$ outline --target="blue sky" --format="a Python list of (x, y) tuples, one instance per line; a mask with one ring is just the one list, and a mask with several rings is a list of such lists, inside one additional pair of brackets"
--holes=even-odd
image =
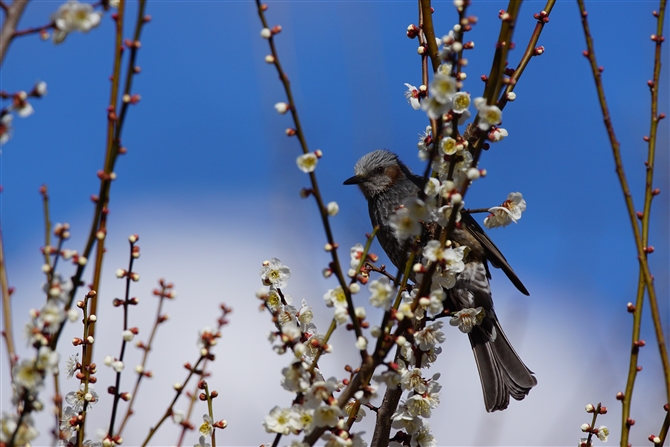
[[(180, 246), (160, 260), (167, 278), (179, 276), (182, 268), (201, 255), (192, 247), (212, 248), (205, 245), (177, 243), (219, 227), (223, 238), (253, 229), (251, 239), (230, 247), (217, 245), (221, 258), (286, 258), (299, 264), (314, 306), (331, 283), (317, 276), (327, 260), (320, 251), (324, 238), (313, 203), (297, 197), (308, 178), (296, 169), (297, 141), (283, 136), (291, 120), (276, 113), (272, 106), (285, 98), (273, 67), (262, 61), (268, 49), (252, 2), (149, 2), (147, 11), (153, 18), (144, 31), (134, 92), (143, 95), (140, 103), (131, 109), (123, 140), (130, 152), (118, 161), (110, 208), (110, 257), (125, 252), (125, 237), (136, 228), (147, 228), (142, 240), (148, 246)], [(532, 60), (516, 89), (517, 99), (504, 110), (504, 126), (511, 135), (482, 156), (481, 165), (490, 174), (474, 185), (465, 200), (469, 207), (497, 206), (512, 191), (522, 191), (529, 207), (519, 224), (490, 232), (532, 294), (523, 300), (511, 291), (505, 277), (494, 272), (493, 289), (498, 308), (538, 307), (544, 316), (567, 315), (569, 321), (551, 321), (566, 334), (584, 330), (596, 335), (584, 339), (619, 352), (606, 363), (620, 373), (603, 399), (615, 408), (614, 393), (620, 389), (631, 322), (624, 305), (635, 298), (637, 265), (632, 237), (587, 62), (581, 54), (585, 46), (575, 2), (558, 1), (540, 40), (547, 52)], [(417, 42), (404, 36), (407, 25), (416, 22), (416, 2), (269, 2), (268, 21), (284, 28), (276, 40), (282, 62), (290, 78), (310, 148), (324, 151), (317, 173), (325, 200), (337, 200), (342, 211), (333, 221), (336, 238), (344, 248), (359, 242), (370, 228), (365, 201), (357, 190), (342, 185), (360, 156), (379, 147), (395, 151), (414, 170), (423, 169), (416, 152), (417, 137), (428, 121), (422, 111), (413, 111), (403, 98), (404, 82), (420, 85), (420, 60), (416, 53)], [(112, 20), (106, 15), (99, 27), (84, 35), (72, 34), (60, 46), (31, 35), (14, 41), (0, 73), (1, 88), (7, 91), (29, 90), (37, 79), (48, 82), (49, 95), (33, 102), (35, 115), (14, 120), (14, 137), (2, 147), (0, 213), (10, 282), (17, 286), (17, 320), (23, 322), (28, 303), (39, 298), (39, 272), (43, 225), (38, 186), (49, 184), (53, 222), (70, 222), (73, 234), (72, 248), (81, 249), (93, 209), (88, 197), (98, 190), (96, 172), (102, 165), (112, 49)], [(648, 36), (655, 31), (654, 1), (610, 2), (586, 2), (599, 63), (605, 67), (604, 78), (609, 104), (636, 204), (641, 209), (646, 147), (641, 137), (649, 132), (649, 95), (646, 81), (651, 77), (653, 46)], [(654, 202), (650, 242), (657, 249), (651, 258), (666, 331), (668, 327), (669, 217), (668, 120), (660, 125), (655, 185), (663, 191)], [(469, 57), (465, 90), (478, 97), (484, 89), (479, 76), (489, 71), (503, 2), (475, 2), (470, 11), (480, 19), (468, 39), (476, 41)], [(185, 277), (177, 287), (188, 291), (193, 282), (217, 288), (234, 282), (236, 294), (225, 299), (238, 308), (257, 304), (245, 301), (259, 285), (236, 283), (241, 272), (232, 267), (217, 274)], [(545, 3), (525, 2), (514, 38), (518, 48), (511, 52), (510, 65), (515, 66), (536, 22), (531, 18)], [(60, 2), (34, 1), (28, 7), (20, 27), (43, 25)], [(657, 351), (647, 319), (645, 361), (654, 366), (638, 380), (661, 384)], [(445, 34), (456, 19), (451, 2), (435, 2), (437, 35)], [(668, 52), (665, 44), (659, 110), (668, 113)], [(530, 367), (541, 371), (543, 355), (537, 355)], [(585, 356), (584, 361), (596, 368), (599, 360)], [(502, 326), (515, 326), (514, 314)], [(587, 402), (577, 399), (576, 412)]]

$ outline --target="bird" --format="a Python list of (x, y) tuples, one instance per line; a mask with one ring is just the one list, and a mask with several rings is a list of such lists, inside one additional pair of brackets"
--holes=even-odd
[[(511, 397), (521, 401), (537, 383), (534, 373), (523, 363), (503, 331), (494, 310), (489, 281), (491, 277), (488, 264), (501, 269), (521, 293), (529, 295), (527, 290), (502, 254), (471, 215), (461, 211), (461, 221), (450, 238), (455, 244), (468, 246), (469, 250), (464, 258), (465, 268), (457, 277), (455, 285), (446, 291), (445, 307), (453, 312), (466, 308), (482, 307), (485, 311), (485, 316), (481, 324), (474, 327), (468, 334), (478, 369), (487, 413), (507, 409)], [(416, 175), (392, 152), (381, 149), (369, 153), (360, 158), (354, 168), (355, 175), (344, 181), (344, 185), (357, 185), (367, 201), (370, 218), (373, 226), (378, 226), (377, 237), (381, 246), (396, 267), (403, 270), (407, 255), (404, 241), (398, 238), (389, 222), (392, 215), (409, 197), (417, 197), (424, 184), (423, 177)]]

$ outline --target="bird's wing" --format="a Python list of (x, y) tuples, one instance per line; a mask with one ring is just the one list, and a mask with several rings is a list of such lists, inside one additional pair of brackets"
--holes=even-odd
[(469, 214), (465, 212), (461, 212), (461, 221), (470, 234), (483, 246), (488, 261), (496, 268), (502, 269), (506, 275), (519, 291), (525, 295), (530, 294), (500, 251), (490, 239), (474, 218)]

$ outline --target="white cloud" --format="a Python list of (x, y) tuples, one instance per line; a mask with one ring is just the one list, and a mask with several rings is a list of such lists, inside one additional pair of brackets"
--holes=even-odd
[[(215, 402), (215, 419), (228, 419), (228, 428), (216, 436), (218, 445), (259, 445), (273, 441), (260, 424), (273, 405), (289, 406), (293, 396), (280, 388), (280, 371), (290, 359), (273, 353), (265, 335), (273, 328), (267, 313), (259, 312), (254, 292), (261, 286), (258, 274), (262, 260), (277, 256), (292, 268), (293, 275), (286, 290), (298, 302), (304, 297), (315, 310), (318, 327), (325, 331), (332, 311), (324, 307), (320, 296), (334, 283), (317, 275), (326, 262), (319, 233), (306, 233), (304, 228), (274, 222), (268, 227), (241, 225), (234, 219), (254, 211), (243, 206), (234, 207), (237, 216), (200, 216), (202, 204), (180, 205), (180, 214), (160, 220), (160, 205), (115, 214), (108, 240), (109, 252), (105, 260), (95, 357), (100, 371), (97, 389), (103, 399), (90, 413), (89, 433), (107, 426), (111, 404), (106, 389), (112, 382), (110, 370), (102, 365), (104, 355), (119, 355), (122, 310), (110, 306), (113, 298), (122, 296), (124, 282), (115, 278), (114, 270), (127, 267), (127, 234), (139, 233), (142, 257), (135, 263), (142, 280), (132, 286), (132, 295), (140, 298), (140, 305), (131, 309), (129, 325), (141, 327), (137, 340), (146, 340), (155, 314), (156, 298), (150, 294), (160, 276), (176, 284), (178, 298), (164, 306), (171, 319), (159, 328), (156, 350), (150, 356), (149, 369), (154, 371), (154, 378), (145, 381), (139, 394), (137, 406), (124, 434), (126, 445), (139, 445), (150, 428), (158, 421), (174, 394), (171, 385), (186, 378), (185, 362), (193, 362), (197, 356), (195, 341), (199, 327), (215, 324), (218, 303), (223, 302), (235, 309), (215, 351), (217, 358), (211, 368), (210, 387), (220, 393)], [(538, 385), (523, 402), (512, 402), (505, 412), (485, 414), (477, 372), (467, 338), (456, 330), (448, 331), (444, 353), (434, 368), (442, 373), (443, 392), (441, 405), (434, 413), (430, 423), (440, 445), (575, 445), (581, 433), (578, 426), (589, 419), (583, 405), (602, 401), (611, 411), (598, 422), (609, 426), (616, 439), (621, 411), (614, 394), (625, 386), (630, 320), (606, 309), (600, 310), (573, 290), (542, 284), (530, 284), (535, 296), (523, 298), (501, 279), (493, 283), (498, 313), (507, 334), (522, 358), (538, 377)], [(645, 367), (638, 380), (633, 416), (637, 421), (630, 440), (635, 444), (644, 444), (647, 434), (658, 432), (663, 417), (660, 366), (653, 343), (649, 342), (641, 358)], [(41, 278), (38, 256), (14, 260), (21, 269), (15, 269), (14, 321), (19, 335), (29, 306), (39, 306)], [(326, 376), (346, 377), (343, 364), (357, 365), (353, 334), (340, 330), (334, 336), (335, 354), (325, 357), (320, 364)], [(122, 389), (130, 391), (134, 382), (133, 366), (140, 360), (140, 351), (133, 347), (128, 352)], [(152, 445), (168, 445), (176, 443), (178, 428), (169, 422), (152, 440)], [(54, 424), (45, 410), (38, 418), (42, 444), (49, 444), (48, 432)], [(65, 356), (78, 351), (65, 342), (80, 331), (72, 323), (63, 338), (61, 351)], [(2, 406), (7, 410), (10, 397), (3, 352)], [(191, 419), (196, 425), (207, 407), (198, 401)], [(75, 388), (75, 381), (60, 379), (63, 393)], [(371, 436), (374, 413), (368, 411), (368, 420), (362, 424)], [(188, 432), (183, 445), (193, 445), (197, 440), (196, 432)], [(370, 322), (376, 322), (374, 309), (368, 312)], [(182, 399), (175, 409), (188, 410)], [(303, 248), (314, 247), (309, 254)]]

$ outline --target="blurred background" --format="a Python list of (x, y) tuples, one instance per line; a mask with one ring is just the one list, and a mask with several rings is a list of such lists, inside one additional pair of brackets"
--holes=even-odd
[[(130, 325), (141, 327), (139, 339), (147, 340), (157, 301), (150, 293), (160, 277), (175, 282), (179, 297), (165, 307), (171, 320), (160, 328), (149, 368), (156, 375), (141, 388), (137, 410), (125, 433), (126, 445), (138, 445), (172, 399), (171, 384), (185, 379), (184, 362), (197, 360), (196, 336), (201, 326), (214, 326), (220, 301), (235, 308), (217, 349), (209, 385), (221, 394), (215, 401), (215, 419), (227, 418), (230, 427), (217, 435), (218, 445), (259, 445), (275, 439), (260, 426), (273, 405), (288, 406), (293, 396), (280, 388), (281, 369), (290, 361), (273, 353), (265, 335), (273, 328), (256, 297), (262, 260), (277, 256), (294, 272), (286, 292), (314, 307), (317, 326), (324, 333), (332, 316), (321, 296), (337, 283), (320, 275), (329, 258), (321, 249), (326, 239), (313, 201), (300, 199), (298, 192), (309, 180), (295, 165), (299, 142), (283, 135), (291, 117), (277, 114), (272, 105), (286, 99), (274, 68), (262, 60), (269, 51), (252, 1), (148, 1), (149, 23), (144, 30), (133, 92), (141, 94), (141, 102), (130, 110), (122, 141), (129, 153), (119, 159), (112, 188), (96, 353), (97, 363), (120, 350), (121, 311), (110, 306), (113, 298), (122, 296), (124, 284), (113, 273), (128, 263), (127, 235), (138, 232), (142, 254), (135, 268), (143, 278), (131, 290), (141, 304), (132, 310)], [(527, 398), (494, 415), (485, 413), (477, 373), (466, 336), (448, 329), (444, 352), (434, 369), (442, 372), (443, 399), (430, 420), (438, 445), (574, 445), (582, 435), (578, 426), (590, 420), (583, 405), (601, 401), (611, 410), (597, 422), (610, 426), (612, 442), (619, 442), (620, 406), (614, 395), (625, 387), (632, 323), (625, 304), (636, 297), (638, 266), (633, 240), (587, 61), (577, 4), (559, 0), (539, 41), (547, 51), (531, 61), (516, 89), (517, 100), (505, 107), (503, 121), (510, 136), (483, 154), (480, 166), (489, 172), (467, 192), (467, 207), (498, 206), (510, 192), (521, 191), (529, 206), (520, 223), (489, 232), (532, 294), (522, 297), (499, 270), (493, 272), (492, 288), (498, 314), (509, 339), (540, 382)], [(405, 37), (406, 26), (418, 22), (416, 2), (269, 1), (268, 21), (284, 28), (275, 40), (292, 87), (310, 148), (324, 151), (316, 171), (325, 201), (338, 201), (341, 213), (331, 220), (342, 257), (371, 230), (365, 200), (358, 190), (342, 185), (360, 156), (379, 147), (395, 151), (414, 171), (424, 170), (415, 146), (428, 118), (406, 104), (404, 83), (422, 84), (418, 42)], [(82, 250), (94, 210), (89, 196), (98, 192), (97, 170), (102, 167), (113, 47), (113, 23), (108, 13), (89, 34), (73, 33), (59, 46), (33, 35), (14, 40), (0, 74), (2, 90), (30, 90), (37, 80), (48, 82), (48, 96), (32, 102), (36, 112), (27, 119), (15, 118), (12, 138), (1, 149), (1, 220), (9, 282), (13, 287), (13, 320), (21, 354), (29, 354), (21, 335), (30, 308), (43, 305), (40, 247), (44, 244), (42, 206), (37, 188), (48, 183), (53, 222), (69, 222), (73, 236), (67, 248)], [(636, 1), (586, 3), (611, 112), (637, 208), (641, 210), (651, 104), (647, 80), (652, 77), (656, 2)], [(649, 433), (658, 433), (664, 416), (664, 391), (660, 360), (646, 304), (640, 365), (632, 412), (631, 443), (644, 444)], [(662, 190), (654, 201), (650, 243), (657, 249), (650, 257), (666, 335), (668, 331), (669, 233), (668, 120), (660, 123), (654, 186)], [(468, 54), (466, 90), (476, 97), (484, 92), (480, 76), (489, 72), (504, 1), (474, 2), (469, 12), (480, 20), (468, 37), (476, 46)], [(344, 363), (356, 364), (353, 335), (339, 329), (334, 339), (335, 352), (322, 361), (324, 376), (345, 377)], [(509, 66), (518, 64), (544, 3), (528, 1), (521, 9)], [(97, 388), (102, 398), (90, 413), (89, 435), (109, 424), (111, 371), (101, 365)], [(60, 2), (31, 1), (18, 29), (46, 24)], [(436, 35), (446, 35), (458, 18), (451, 2), (434, 2)], [(668, 45), (664, 45), (659, 111), (668, 113)], [(11, 389), (3, 344), (1, 409), (10, 411)], [(81, 333), (80, 325), (69, 324), (61, 344), (61, 361), (78, 351), (66, 341)], [(141, 352), (130, 349), (123, 388), (130, 391)], [(175, 444), (177, 427), (169, 423), (153, 438), (152, 445)], [(46, 409), (37, 420), (42, 436), (36, 445), (50, 445), (51, 420)], [(191, 421), (198, 426), (207, 406), (199, 404)], [(370, 415), (361, 424), (371, 438), (374, 419)], [(64, 393), (78, 387), (74, 380), (60, 382)], [(190, 431), (184, 444), (195, 444), (199, 435)], [(367, 305), (373, 325), (381, 315)], [(130, 2), (127, 15), (134, 19), (137, 3)], [(372, 249), (389, 265), (378, 244)], [(367, 304), (366, 287), (357, 302)]]

